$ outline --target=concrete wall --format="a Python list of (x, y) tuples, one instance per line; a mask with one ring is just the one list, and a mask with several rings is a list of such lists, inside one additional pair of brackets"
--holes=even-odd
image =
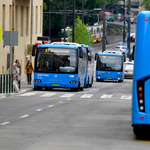
[[(18, 37), (19, 41), (18, 42), (18, 46), (15, 46), (14, 55), (14, 60), (19, 59), (21, 63), (22, 67), (22, 74), (26, 73), (25, 72), (25, 67), (27, 59), (28, 59), (31, 57), (27, 55), (27, 44), (30, 44), (31, 42), (31, 0), (16, 0), (15, 5), (16, 3), (15, 12), (15, 31), (18, 31)], [(43, 0), (33, 0), (33, 29), (32, 40), (32, 44), (36, 44), (34, 43), (37, 42), (37, 36), (42, 36), (43, 16)], [(12, 8), (13, 8), (12, 4), (12, 0), (0, 0), (0, 25), (2, 28), (2, 35), (3, 33), (3, 29), (4, 31), (8, 31), (12, 30)], [(5, 46), (3, 49), (3, 39), (0, 44), (0, 74), (3, 73), (9, 73), (9, 67), (7, 70), (7, 54), (11, 53), (10, 52), (10, 48), (9, 46)], [(33, 64), (34, 62), (34, 57), (32, 60)]]

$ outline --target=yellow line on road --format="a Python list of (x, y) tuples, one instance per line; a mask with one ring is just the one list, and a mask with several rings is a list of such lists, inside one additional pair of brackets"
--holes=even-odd
[(150, 141), (142, 140), (136, 140), (134, 141), (139, 142), (150, 143)]

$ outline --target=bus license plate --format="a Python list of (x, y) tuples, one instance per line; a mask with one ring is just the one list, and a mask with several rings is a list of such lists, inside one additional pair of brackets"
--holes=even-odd
[(111, 80), (113, 78), (108, 78), (106, 79)]
[(52, 84), (52, 86), (60, 86), (60, 84)]

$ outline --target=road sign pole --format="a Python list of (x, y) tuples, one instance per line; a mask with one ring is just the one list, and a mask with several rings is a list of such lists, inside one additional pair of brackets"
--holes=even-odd
[(12, 59), (12, 32), (10, 30), (9, 34), (10, 32), (10, 67), (9, 72), (11, 75), (11, 65), (12, 61), (11, 63)]

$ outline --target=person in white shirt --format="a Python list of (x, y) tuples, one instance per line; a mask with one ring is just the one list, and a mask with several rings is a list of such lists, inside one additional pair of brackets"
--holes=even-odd
[(14, 63), (13, 66), (13, 85), (15, 89), (15, 92), (18, 93), (19, 92), (18, 83), (17, 77), (19, 76), (19, 68), (17, 67), (17, 63)]

